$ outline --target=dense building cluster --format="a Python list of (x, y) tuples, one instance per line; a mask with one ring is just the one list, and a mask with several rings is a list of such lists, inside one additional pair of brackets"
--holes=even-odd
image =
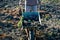
[[(24, 26), (28, 26), (30, 29), (34, 29), (35, 35), (34, 35), (36, 40), (60, 40), (60, 5), (46, 4), (45, 5), (44, 4), (40, 4), (40, 8), (39, 9), (45, 11), (44, 13), (43, 12), (42, 13), (40, 12), (40, 16), (41, 16), (41, 23), (43, 23), (40, 25), (39, 21), (34, 21), (34, 20), (37, 20), (37, 18), (35, 19), (33, 14), (33, 17), (31, 18), (32, 20), (26, 20), (30, 18), (25, 19), (23, 22), (25, 22), (23, 23), (24, 24)], [(17, 27), (17, 25), (19, 21), (22, 14), (22, 12), (21, 12), (20, 8), (16, 8), (16, 6), (18, 6), (19, 5), (19, 0), (0, 0), (0, 40), (22, 40), (22, 39), (26, 39), (27, 40), (26, 33), (25, 30), (22, 30), (21, 32), (20, 28)], [(34, 27), (34, 28), (31, 28), (31, 27)], [(30, 16), (31, 17), (31, 16)], [(25, 24), (24, 23), (25, 23)]]
[(19, 5), (19, 0), (0, 0), (0, 8), (11, 8)]

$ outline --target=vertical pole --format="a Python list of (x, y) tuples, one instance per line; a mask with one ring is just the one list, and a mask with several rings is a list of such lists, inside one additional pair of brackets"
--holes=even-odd
[(29, 30), (29, 39), (27, 40), (34, 40), (34, 31), (33, 30)]
[(38, 11), (39, 19), (40, 24), (41, 24), (41, 20), (39, 12)]
[(25, 1), (25, 13), (26, 11), (26, 2), (27, 4), (26, 0)]

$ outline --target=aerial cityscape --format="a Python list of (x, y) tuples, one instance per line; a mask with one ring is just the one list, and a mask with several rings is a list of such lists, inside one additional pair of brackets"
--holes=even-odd
[(0, 0), (0, 40), (60, 40), (60, 0)]

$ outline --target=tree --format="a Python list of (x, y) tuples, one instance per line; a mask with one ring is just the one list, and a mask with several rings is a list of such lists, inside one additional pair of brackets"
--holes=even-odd
[(20, 27), (21, 29), (22, 23), (22, 21), (23, 17), (21, 17), (20, 20), (17, 25), (19, 29)]

